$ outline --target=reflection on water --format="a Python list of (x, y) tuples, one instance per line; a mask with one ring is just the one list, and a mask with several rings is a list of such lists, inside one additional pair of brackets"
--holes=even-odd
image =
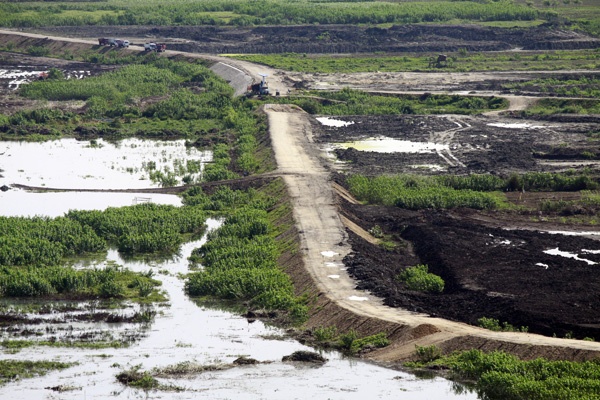
[(432, 153), (434, 152), (448, 149), (448, 145), (429, 142), (416, 142), (382, 137), (377, 138), (372, 138), (361, 140), (342, 143), (334, 143), (330, 145), (334, 148), (340, 148), (344, 149), (353, 148), (360, 151), (365, 151), (385, 153)]
[(112, 143), (99, 138), (95, 141), (79, 141), (75, 139), (66, 139), (44, 142), (0, 142), (0, 153), (4, 153), (1, 160), (5, 184), (17, 184), (54, 188), (112, 189), (158, 187), (149, 178), (149, 170), (169, 171), (174, 172), (184, 169), (189, 161), (203, 163), (212, 160), (212, 152), (185, 147), (185, 140), (165, 141), (132, 139)]
[[(204, 243), (204, 239), (184, 244), (175, 256), (164, 258), (125, 259), (115, 250), (110, 250), (104, 259), (91, 258), (74, 263), (77, 268), (101, 267), (108, 264), (118, 264), (135, 271), (145, 272), (151, 269), (169, 298), (168, 304), (151, 307), (156, 314), (153, 322), (144, 324), (73, 321), (67, 319), (76, 314), (95, 311), (95, 302), (80, 303), (72, 309), (60, 305), (47, 316), (57, 320), (47, 325), (21, 323), (18, 329), (35, 331), (42, 326), (52, 325), (57, 331), (63, 329), (75, 338), (82, 335), (127, 341), (132, 335), (136, 337), (129, 347), (100, 349), (40, 347), (25, 348), (15, 354), (5, 350), (0, 351), (0, 359), (49, 360), (79, 363), (70, 369), (52, 372), (45, 376), (9, 383), (0, 387), (0, 399), (134, 399), (341, 399), (400, 399), (412, 400), (435, 399), (476, 399), (476, 395), (469, 392), (457, 393), (455, 384), (439, 377), (424, 379), (403, 372), (355, 359), (348, 359), (336, 352), (326, 352), (327, 364), (320, 366), (281, 362), (282, 357), (299, 350), (313, 350), (285, 336), (284, 330), (244, 318), (237, 312), (225, 307), (214, 307), (209, 304), (196, 302), (185, 295), (182, 275), (188, 272), (188, 258), (192, 250)], [(12, 215), (19, 209), (19, 215), (61, 215), (68, 208), (102, 208), (132, 201), (131, 195), (120, 198), (121, 194), (73, 193), (23, 194), (17, 191), (9, 191), (1, 199), (0, 214)], [(231, 362), (242, 355), (269, 363), (236, 367), (231, 369), (175, 378), (160, 378), (161, 383), (185, 387), (183, 392), (143, 391), (122, 386), (115, 378), (116, 373), (139, 365), (144, 371), (188, 361), (205, 365)], [(59, 167), (49, 166), (43, 181), (62, 182), (66, 186), (76, 186), (83, 182), (72, 167), (65, 180), (56, 179)], [(111, 312), (121, 312), (127, 315), (138, 310), (138, 306), (125, 303)], [(16, 171), (25, 166), (15, 164), (6, 176), (20, 176)], [(64, 392), (53, 392), (50, 388), (59, 386), (73, 388)], [(210, 219), (209, 231), (219, 226), (220, 221)], [(155, 202), (170, 202), (173, 198), (152, 197)], [(129, 178), (112, 183), (130, 185)], [(26, 154), (21, 162), (32, 159)], [(32, 162), (42, 173), (44, 168)], [(115, 169), (122, 170), (116, 161)], [(28, 172), (22, 176), (35, 176)]]

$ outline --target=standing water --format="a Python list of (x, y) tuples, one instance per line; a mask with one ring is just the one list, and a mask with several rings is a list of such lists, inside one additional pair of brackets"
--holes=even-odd
[[(192, 250), (204, 243), (204, 239), (183, 244), (178, 254), (166, 260), (131, 260), (122, 258), (116, 250), (110, 250), (106, 259), (76, 262), (77, 269), (117, 264), (134, 271), (153, 271), (169, 299), (167, 304), (152, 307), (156, 314), (153, 320), (143, 323), (114, 323), (81, 321), (67, 317), (74, 311), (53, 311), (45, 324), (20, 323), (16, 328), (20, 333), (35, 332), (34, 337), (43, 340), (52, 336), (67, 335), (83, 337), (87, 335), (131, 342), (128, 347), (99, 349), (87, 348), (32, 346), (16, 352), (5, 348), (0, 351), (0, 360), (47, 360), (78, 363), (62, 371), (51, 371), (46, 376), (20, 380), (0, 386), (0, 399), (159, 399), (372, 399), (476, 399), (474, 393), (456, 393), (454, 384), (441, 378), (422, 379), (410, 374), (355, 359), (349, 359), (336, 352), (323, 353), (328, 360), (323, 366), (282, 362), (282, 357), (299, 350), (313, 350), (285, 336), (285, 331), (258, 321), (252, 322), (233, 312), (213, 308), (199, 304), (185, 295), (182, 275), (188, 272), (188, 258)], [(159, 378), (160, 383), (184, 389), (180, 391), (145, 391), (124, 386), (115, 379), (118, 373), (138, 367), (142, 372), (185, 363), (204, 365), (230, 364), (241, 356), (253, 358), (262, 363), (169, 378)], [(47, 202), (43, 208), (34, 207), (35, 202), (21, 202), (18, 195), (1, 198), (0, 215), (61, 215), (67, 206), (76, 209), (78, 193), (62, 193), (62, 201)], [(96, 205), (99, 210), (123, 200), (111, 198), (122, 194), (107, 194)], [(138, 305), (126, 304), (115, 313), (127, 314), (141, 309)], [(0, 332), (0, 340), (14, 340), (14, 332), (4, 328)], [(208, 220), (209, 231), (220, 225), (219, 220)], [(60, 182), (54, 174), (47, 174), (47, 181)], [(19, 304), (11, 301), (4, 301), (5, 309)], [(23, 314), (29, 318), (40, 318), (42, 314)], [(83, 304), (79, 309), (89, 309), (92, 304)], [(26, 155), (23, 160), (32, 160)]]

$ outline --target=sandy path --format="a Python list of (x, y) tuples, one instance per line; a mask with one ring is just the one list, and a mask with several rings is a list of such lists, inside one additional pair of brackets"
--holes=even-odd
[(393, 360), (405, 357), (408, 352), (414, 352), (414, 343), (422, 345), (442, 342), (461, 336), (474, 336), (508, 343), (562, 347), (600, 352), (600, 343), (575, 340), (561, 339), (526, 333), (494, 332), (469, 325), (446, 320), (383, 305), (382, 300), (355, 289), (356, 283), (346, 272), (342, 262), (343, 257), (351, 252), (344, 226), (334, 199), (334, 190), (325, 166), (326, 160), (312, 140), (311, 126), (307, 114), (293, 107), (280, 105), (269, 105), (264, 108), (268, 116), (269, 128), (278, 168), (276, 172), (282, 175), (291, 193), (295, 218), (300, 232), (302, 253), (306, 266), (321, 292), (337, 304), (354, 313), (414, 327), (424, 324), (436, 325), (440, 332), (422, 338), (417, 341), (391, 347), (389, 352), (378, 355), (379, 359)]

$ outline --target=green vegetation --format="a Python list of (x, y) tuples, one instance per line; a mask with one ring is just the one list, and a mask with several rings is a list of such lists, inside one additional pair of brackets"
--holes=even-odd
[[(479, 209), (496, 209), (504, 206), (505, 202), (496, 194), (477, 191), (482, 189), (473, 189), (468, 185), (461, 185), (469, 179), (473, 182), (478, 181), (474, 174), (463, 181), (459, 179), (454, 182), (459, 184), (455, 187), (450, 186), (451, 182), (444, 182), (445, 177), (425, 177), (412, 175), (380, 176), (373, 178), (360, 175), (353, 175), (347, 178), (347, 183), (351, 192), (357, 199), (372, 204), (394, 205), (412, 209), (469, 207)], [(488, 175), (481, 175), (481, 180), (488, 180)], [(489, 180), (495, 180), (495, 177), (490, 176)], [(460, 177), (452, 177), (453, 180)]]
[(69, 267), (11, 267), (1, 266), (0, 271), (0, 297), (46, 297), (51, 296), (55, 298), (112, 298), (116, 299), (125, 298), (142, 301), (165, 301), (164, 296), (158, 294), (155, 287), (160, 286), (160, 282), (152, 279), (148, 276), (115, 266), (110, 266), (101, 269), (79, 270)]
[(545, 94), (562, 96), (600, 98), (600, 78), (593, 76), (583, 76), (576, 78), (567, 76), (552, 78), (541, 78), (523, 82), (503, 84), (503, 88), (513, 91), (541, 92)]
[(210, 233), (206, 244), (194, 251), (194, 256), (202, 262), (204, 269), (189, 276), (186, 285), (186, 292), (193, 296), (213, 296), (224, 299), (234, 299), (240, 301), (249, 301), (252, 307), (288, 311), (294, 319), (304, 319), (307, 314), (307, 309), (302, 300), (295, 297), (291, 280), (277, 265), (278, 252), (271, 235), (272, 229), (268, 221), (266, 212), (258, 209), (238, 208), (227, 217), (220, 228)]
[(524, 326), (519, 328), (515, 327), (507, 322), (506, 321), (500, 324), (499, 320), (492, 318), (482, 317), (477, 320), (477, 325), (485, 329), (498, 332), (528, 332), (528, 327)]
[(416, 354), (420, 363), (428, 363), (436, 360), (442, 357), (442, 353), (440, 349), (435, 345), (423, 346), (415, 345), (416, 350)]
[(409, 290), (413, 290), (417, 291), (439, 293), (443, 292), (445, 283), (443, 279), (439, 276), (428, 272), (428, 265), (417, 265), (405, 269), (398, 275), (397, 279), (406, 284), (406, 286)]
[(561, 361), (549, 361), (543, 358), (527, 361), (520, 360), (515, 356), (502, 352), (497, 351), (486, 354), (479, 350), (470, 350), (434, 359), (428, 362), (412, 363), (407, 365), (414, 367), (445, 367), (451, 370), (453, 379), (460, 380), (475, 381), (475, 389), (481, 398), (492, 399), (526, 399), (539, 400), (556, 399), (560, 400), (575, 399), (600, 399), (600, 363), (596, 361), (577, 362)]
[(0, 385), (6, 384), (8, 382), (20, 379), (41, 376), (52, 370), (59, 370), (68, 368), (76, 364), (73, 363), (68, 363), (49, 361), (34, 361), (12, 360), (0, 360)]
[(140, 2), (132, 0), (125, 1), (109, 0), (105, 2), (88, 2), (84, 1), (41, 3), (0, 3), (0, 26), (11, 27), (100, 25), (218, 25), (227, 24), (241, 26), (256, 25), (307, 24), (359, 24), (445, 22), (456, 19), (470, 21), (507, 21), (534, 20), (545, 14), (553, 16), (553, 12), (542, 13), (528, 6), (515, 4), (511, 1), (493, 2), (453, 1), (431, 1), (394, 3), (363, 1), (350, 2), (324, 1), (317, 8), (312, 1), (291, 2), (280, 0), (268, 0), (258, 3), (247, 0), (230, 0), (226, 1), (208, 0), (174, 0), (166, 4), (157, 0)]
[(117, 380), (123, 384), (133, 387), (147, 390), (154, 389), (164, 389), (157, 379), (152, 376), (149, 371), (141, 371), (141, 364), (128, 370), (123, 371), (116, 375)]
[(420, 96), (406, 95), (375, 95), (353, 89), (345, 88), (337, 92), (323, 92), (313, 91), (299, 97), (291, 96), (268, 99), (268, 102), (292, 103), (302, 108), (310, 114), (329, 115), (377, 115), (400, 114), (440, 114), (444, 113), (463, 114), (474, 114), (489, 110), (506, 108), (508, 104), (506, 100), (498, 97), (484, 97), (449, 95), (435, 95), (427, 93)]
[(7, 340), (0, 342), (0, 346), (11, 353), (15, 353), (25, 348), (36, 346), (54, 347), (75, 348), (95, 349), (118, 348), (128, 347), (129, 343), (120, 340), (108, 341), (95, 341), (91, 342), (69, 341), (57, 341), (45, 340), (41, 341), (25, 340)]
[[(394, 205), (410, 209), (467, 207), (478, 209), (495, 209), (507, 207), (506, 201), (501, 194), (494, 192), (507, 191), (570, 191), (593, 190), (598, 188), (598, 182), (588, 175), (579, 173), (535, 173), (515, 174), (504, 178), (492, 175), (448, 176), (434, 176), (402, 175), (369, 177), (361, 175), (352, 175), (347, 178), (347, 184), (351, 192), (357, 199), (372, 204)], [(591, 204), (595, 199), (590, 192), (587, 201)]]
[[(231, 55), (230, 57), (266, 65), (283, 70), (311, 73), (389, 72), (417, 71), (429, 71), (440, 70), (435, 66), (430, 65), (428, 56), (417, 56), (410, 54), (400, 55), (356, 54), (352, 56), (286, 53), (284, 54), (265, 54)], [(600, 62), (600, 52), (587, 50), (565, 50), (510, 53), (486, 52), (469, 52), (465, 50), (461, 52), (451, 52), (447, 54), (452, 62), (441, 70), (458, 72), (480, 71), (549, 70), (574, 69), (586, 69), (593, 70), (598, 69)], [(531, 84), (547, 86), (552, 85), (552, 80), (535, 80)], [(557, 93), (574, 93), (573, 87), (558, 90)], [(563, 85), (585, 85), (586, 81), (561, 83)], [(505, 84), (506, 89), (519, 88), (521, 84)], [(578, 93), (587, 93), (584, 89)]]
[(355, 355), (360, 352), (369, 349), (381, 348), (388, 346), (390, 342), (385, 333), (381, 333), (360, 338), (357, 332), (353, 330), (351, 330), (343, 334), (339, 334), (336, 328), (332, 326), (330, 327), (317, 327), (312, 332), (317, 342), (317, 344), (326, 348), (334, 348), (351, 355)]
[(540, 99), (533, 105), (521, 112), (522, 115), (529, 117), (535, 115), (570, 114), (600, 114), (600, 100), (594, 99), (563, 99), (550, 98), (546, 99)]
[(205, 228), (206, 212), (196, 206), (179, 207), (159, 205), (149, 203), (129, 207), (111, 208), (104, 211), (70, 211), (65, 217), (45, 218), (0, 217), (0, 296), (11, 297), (98, 298), (130, 299), (143, 302), (164, 301), (164, 296), (155, 289), (161, 284), (152, 278), (152, 273), (135, 273), (118, 266), (81, 270), (59, 265), (68, 257), (81, 256), (86, 254), (106, 251), (109, 243), (117, 246), (121, 252), (133, 254), (146, 253), (173, 253), (188, 237), (201, 235)]
[(219, 229), (209, 233), (207, 243), (194, 251), (190, 259), (193, 263), (201, 263), (204, 267), (201, 271), (190, 274), (186, 283), (186, 292), (192, 296), (212, 296), (217, 298), (248, 302), (251, 307), (269, 310), (279, 310), (288, 312), (294, 321), (303, 321), (307, 315), (307, 307), (304, 299), (296, 297), (290, 278), (278, 267), (277, 260), (282, 251), (275, 242), (278, 232), (269, 218), (267, 210), (276, 211), (274, 201), (261, 192), (254, 190), (243, 192), (222, 188), (209, 198), (199, 189), (195, 188), (184, 194), (184, 203), (189, 204), (196, 204), (212, 210), (227, 211), (227, 216)]
[(104, 211), (90, 210), (70, 210), (65, 217), (95, 230), (96, 234), (108, 242), (116, 244), (120, 252), (128, 253), (171, 253), (177, 250), (184, 241), (187, 235), (201, 236), (205, 229), (206, 214), (202, 209), (193, 207), (179, 207), (147, 203), (129, 207), (115, 208), (109, 208)]

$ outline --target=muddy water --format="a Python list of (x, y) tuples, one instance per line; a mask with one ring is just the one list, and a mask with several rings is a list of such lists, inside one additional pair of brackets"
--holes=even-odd
[[(284, 336), (284, 331), (257, 321), (251, 322), (235, 313), (198, 304), (184, 295), (182, 274), (189, 272), (187, 258), (193, 249), (203, 243), (204, 239), (182, 245), (179, 253), (166, 260), (131, 260), (122, 258), (117, 251), (111, 249), (105, 259), (80, 261), (76, 265), (79, 269), (115, 263), (136, 271), (153, 270), (169, 300), (167, 304), (153, 306), (156, 317), (150, 323), (127, 323), (83, 322), (72, 319), (75, 314), (89, 312), (97, 305), (80, 303), (76, 311), (57, 311), (44, 317), (50, 321), (42, 324), (20, 324), (15, 332), (0, 330), (0, 340), (10, 339), (47, 340), (54, 336), (59, 340), (89, 336), (105, 340), (128, 341), (130, 346), (124, 348), (90, 349), (61, 348), (38, 346), (23, 349), (16, 353), (0, 349), (0, 359), (49, 360), (79, 363), (69, 369), (51, 372), (46, 376), (13, 382), (0, 387), (0, 399), (199, 399), (397, 399), (476, 399), (473, 393), (455, 394), (452, 383), (441, 378), (421, 379), (409, 374), (358, 360), (348, 359), (335, 352), (324, 353), (329, 360), (324, 366), (316, 366), (281, 362), (282, 357), (298, 350), (313, 350)], [(35, 193), (8, 191), (9, 196), (1, 198), (0, 215), (61, 215), (66, 208), (95, 207), (100, 209), (133, 201), (132, 196), (121, 198), (122, 194), (107, 193), (101, 196), (95, 193), (62, 193), (54, 199)], [(159, 382), (185, 388), (184, 392), (144, 391), (123, 386), (114, 378), (119, 372), (138, 366), (143, 370), (189, 362), (207, 365), (229, 363), (241, 356), (251, 357), (266, 363), (171, 379), (161, 378)], [(56, 172), (62, 170), (49, 161), (48, 173), (44, 173), (44, 182), (68, 182), (68, 186), (83, 184), (85, 180), (78, 176), (78, 168), (72, 168), (64, 180), (57, 179)], [(108, 186), (129, 185), (134, 181), (128, 173), (112, 182), (108, 179), (113, 167), (94, 173), (94, 184), (105, 182)], [(22, 160), (36, 160), (31, 152), (21, 152), (21, 162), (7, 169), (7, 177), (30, 164)], [(132, 147), (126, 147), (127, 151), (112, 159), (116, 170), (122, 170), (121, 161), (131, 160)], [(108, 312), (128, 315), (140, 309), (136, 305), (125, 304)], [(90, 151), (71, 142), (71, 150)], [(56, 392), (50, 389), (58, 386), (71, 389), (63, 392)], [(208, 223), (213, 230), (220, 222), (210, 219)], [(176, 203), (174, 198), (168, 197), (159, 201)], [(41, 314), (24, 314), (36, 319)], [(26, 336), (15, 336), (28, 331)]]
[[(53, 372), (44, 377), (23, 380), (0, 387), (0, 398), (43, 399), (51, 398), (70, 399), (141, 398), (206, 399), (304, 399), (308, 398), (325, 399), (395, 399), (400, 395), (404, 399), (458, 398), (462, 399), (477, 398), (472, 394), (453, 394), (451, 383), (440, 378), (420, 379), (412, 375), (360, 361), (347, 359), (334, 352), (324, 354), (330, 360), (322, 367), (281, 362), (281, 358), (297, 350), (313, 350), (285, 337), (282, 330), (268, 326), (259, 321), (251, 323), (244, 318), (231, 313), (197, 305), (184, 294), (182, 281), (177, 274), (187, 273), (187, 257), (202, 241), (183, 244), (179, 254), (169, 260), (157, 261), (137, 261), (125, 260), (114, 250), (110, 251), (105, 261), (90, 261), (78, 264), (78, 267), (100, 266), (113, 262), (137, 271), (155, 270), (169, 298), (169, 306), (157, 308), (158, 314), (151, 325), (138, 324), (141, 339), (126, 348), (102, 350), (40, 347), (25, 349), (16, 354), (1, 354), (0, 359), (42, 360), (46, 359), (77, 362), (78, 366), (59, 372)], [(141, 365), (144, 370), (187, 362), (206, 364), (230, 363), (241, 355), (270, 363), (236, 368), (177, 379), (161, 379), (161, 382), (187, 388), (184, 392), (145, 392), (125, 387), (116, 381), (115, 375), (122, 370)], [(97, 331), (111, 331), (112, 336), (126, 324), (89, 323), (86, 329)], [(56, 394), (45, 388), (60, 386), (75, 389)], [(211, 230), (220, 223), (215, 220), (208, 220)], [(85, 328), (72, 324), (74, 330)]]

